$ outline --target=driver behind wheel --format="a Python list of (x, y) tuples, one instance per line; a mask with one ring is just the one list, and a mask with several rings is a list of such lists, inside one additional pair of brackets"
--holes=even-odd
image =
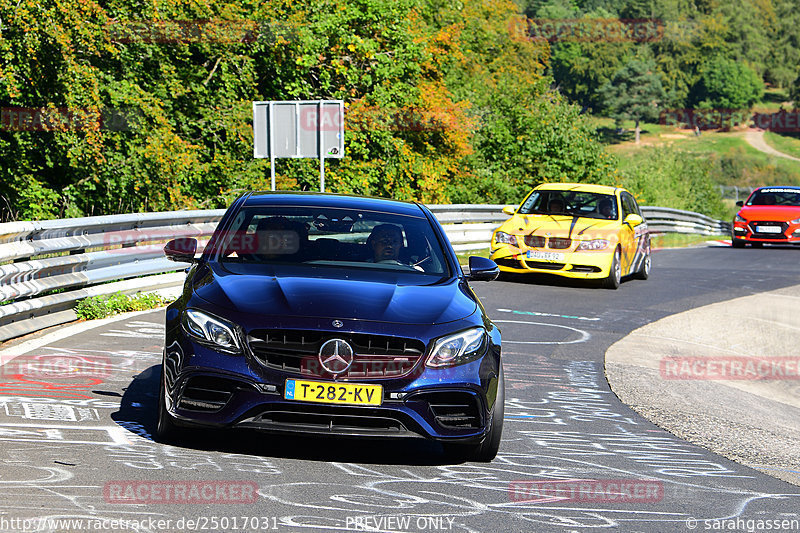
[(370, 261), (376, 263), (386, 261), (390, 261), (399, 262), (399, 258), (400, 252), (403, 246), (403, 238), (401, 229), (397, 226), (392, 224), (381, 224), (374, 227), (366, 242), (374, 255)]

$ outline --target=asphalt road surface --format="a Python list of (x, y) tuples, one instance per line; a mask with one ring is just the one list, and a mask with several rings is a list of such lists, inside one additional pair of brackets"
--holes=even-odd
[[(153, 441), (163, 333), (163, 310), (128, 317), (42, 346), (5, 364), (0, 375), (0, 531), (188, 531), (583, 531), (613, 529), (620, 531), (751, 531), (800, 530), (800, 489), (692, 445), (651, 424), (621, 403), (609, 389), (602, 369), (605, 350), (630, 331), (665, 316), (715, 302), (797, 284), (800, 279), (800, 249), (780, 248), (734, 250), (726, 246), (656, 252), (650, 281), (628, 280), (615, 292), (551, 278), (473, 284), (488, 311), (502, 329), (506, 387), (505, 425), (500, 453), (491, 464), (472, 463), (444, 455), (438, 445), (426, 441), (392, 442), (275, 437), (249, 432), (189, 432), (180, 447)], [(724, 336), (726, 324), (708, 324)], [(71, 376), (59, 371), (71, 367)]]

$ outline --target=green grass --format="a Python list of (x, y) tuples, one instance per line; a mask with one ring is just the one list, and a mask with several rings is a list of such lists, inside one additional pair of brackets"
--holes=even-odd
[(133, 311), (138, 311), (157, 308), (166, 304), (167, 300), (156, 294), (138, 294), (131, 296), (119, 292), (112, 294), (89, 297), (78, 301), (75, 310), (78, 318), (86, 320), (105, 318), (116, 314)]
[[(623, 121), (622, 126), (624, 131), (618, 134), (614, 119), (607, 117), (599, 117), (593, 116), (588, 119), (596, 130), (601, 141), (606, 144), (616, 145), (630, 142), (635, 143), (635, 121)], [(640, 141), (643, 143), (651, 143), (661, 141), (661, 135), (671, 135), (677, 133), (674, 127), (670, 125), (666, 125), (642, 122), (640, 125)]]
[(757, 150), (748, 144), (743, 137), (742, 133), (736, 132), (713, 132), (707, 131), (698, 136), (693, 136), (683, 140), (676, 140), (676, 146), (688, 151), (699, 153), (705, 153), (712, 152), (722, 154), (728, 153), (734, 151), (738, 151), (750, 157), (766, 159), (768, 156)]
[(800, 158), (800, 134), (796, 133), (778, 133), (770, 131), (765, 131), (765, 139), (768, 144), (777, 150), (788, 155)]
[(768, 113), (773, 113), (779, 111), (782, 105), (788, 108), (790, 100), (788, 94), (785, 89), (774, 88), (770, 88), (765, 90), (762, 100), (754, 105), (753, 112)]
[(478, 256), (488, 258), (490, 253), (489, 250), (489, 244), (488, 242), (485, 249), (474, 250), (466, 252), (458, 252), (457, 257), (460, 264), (464, 265), (468, 265), (468, 258), (471, 256)]
[[(744, 132), (739, 131), (727, 132), (705, 131), (699, 137), (691, 135), (684, 138), (652, 139), (639, 145), (629, 142), (610, 147), (611, 151), (620, 158), (622, 167), (626, 166), (626, 160), (643, 147), (659, 144), (668, 144), (675, 148), (694, 154), (711, 157), (721, 161), (720, 169), (713, 178), (719, 185), (754, 186), (789, 184), (800, 185), (800, 162), (774, 156), (756, 150), (744, 138)], [(783, 142), (787, 152), (792, 155), (792, 150), (800, 158), (800, 139), (768, 132), (767, 139), (779, 138), (778, 143)]]
[(715, 236), (675, 233), (667, 233), (665, 234), (656, 234), (651, 236), (651, 243), (653, 248), (679, 248), (695, 246), (710, 241), (730, 238), (730, 236), (722, 235)]

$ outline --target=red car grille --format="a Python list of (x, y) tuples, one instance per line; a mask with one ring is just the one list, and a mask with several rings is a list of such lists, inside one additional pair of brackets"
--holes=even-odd
[[(774, 221), (750, 221), (749, 228), (753, 235), (752, 236), (759, 239), (774, 239), (778, 240), (783, 239), (787, 239), (785, 233), (789, 226), (786, 222)], [(776, 227), (780, 229), (780, 233), (765, 231), (761, 230), (766, 227), (767, 228), (774, 228)]]

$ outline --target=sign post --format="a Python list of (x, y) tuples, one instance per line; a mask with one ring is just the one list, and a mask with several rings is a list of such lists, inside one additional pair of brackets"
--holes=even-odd
[(271, 189), (275, 191), (275, 160), (279, 158), (320, 158), (320, 193), (325, 191), (325, 158), (342, 158), (344, 154), (344, 115), (343, 100), (315, 100), (313, 101), (253, 101), (254, 153), (254, 158), (270, 158)]

